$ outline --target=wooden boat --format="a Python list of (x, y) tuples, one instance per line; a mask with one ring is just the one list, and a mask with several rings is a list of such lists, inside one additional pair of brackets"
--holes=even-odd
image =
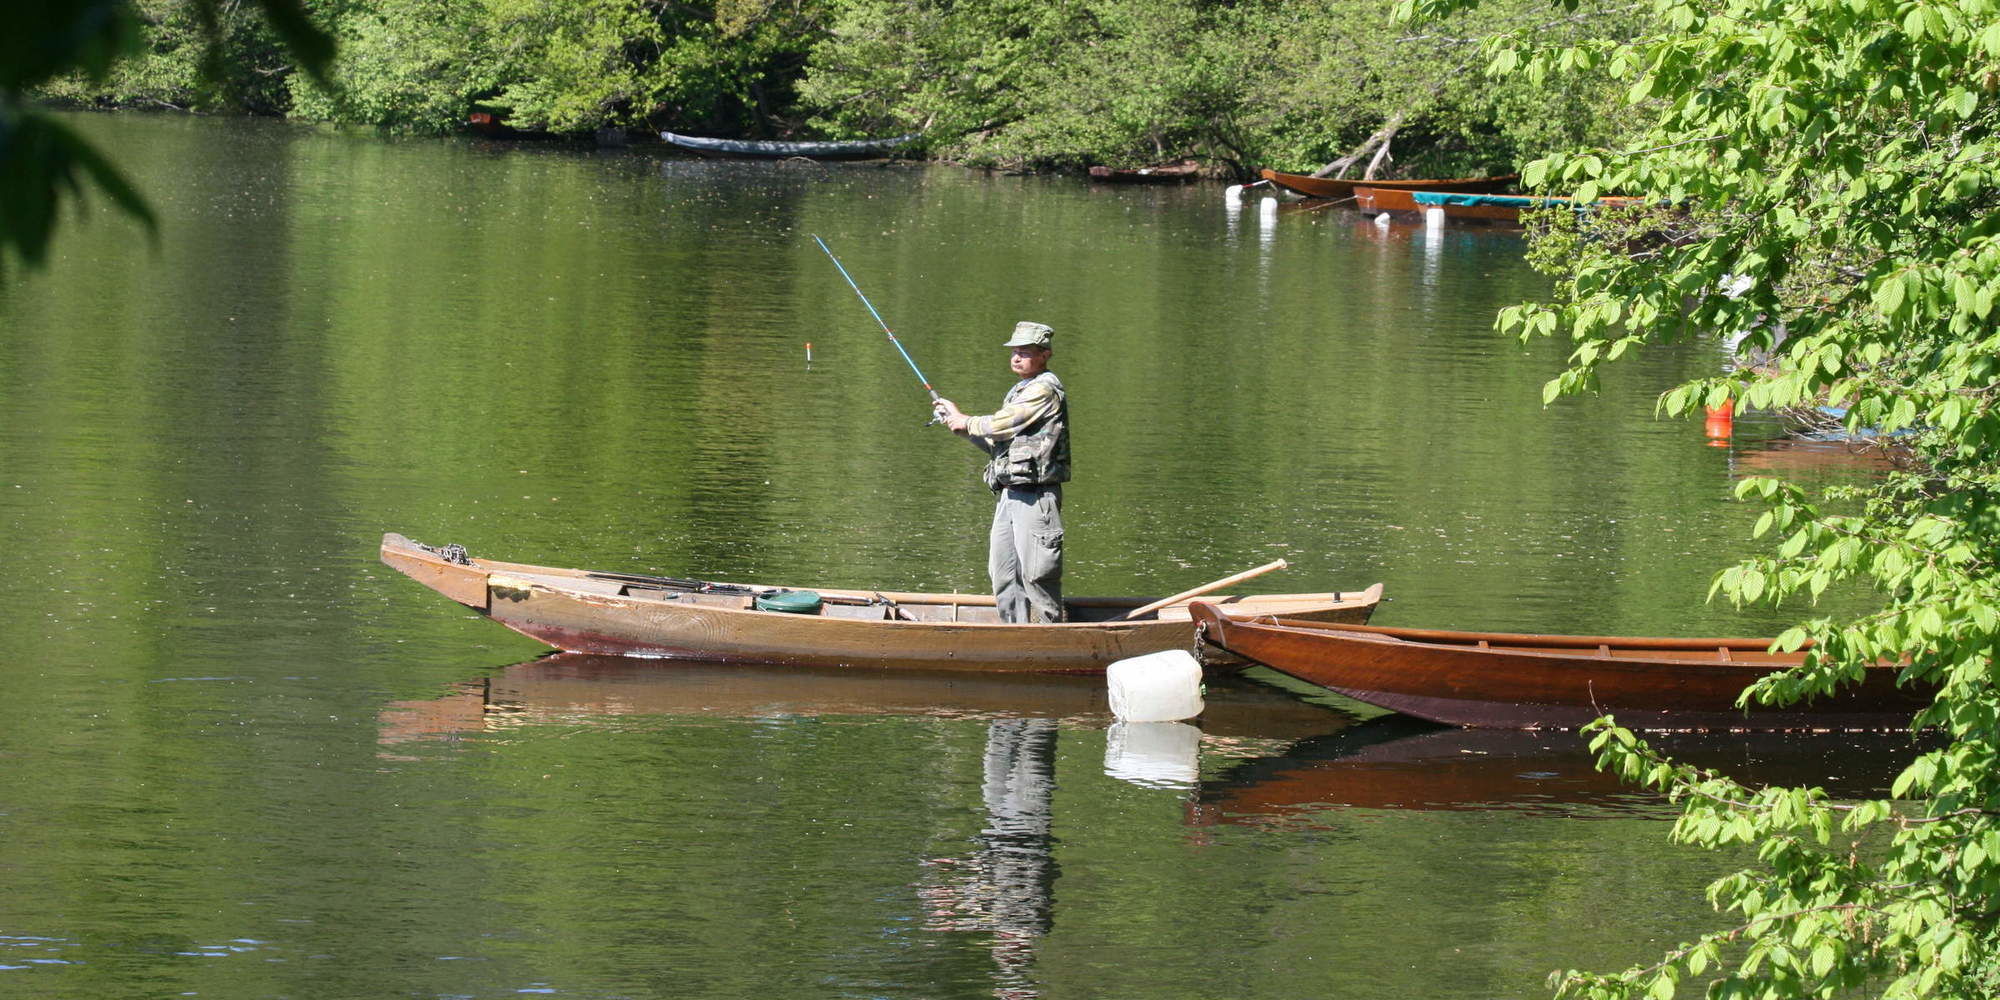
[(1263, 168), (1259, 176), (1276, 186), (1310, 198), (1348, 198), (1354, 196), (1356, 187), (1366, 186), (1377, 189), (1476, 192), (1499, 191), (1513, 183), (1519, 176), (1514, 174), (1485, 178), (1426, 179), (1341, 179), (1283, 173)]
[(1896, 666), (1871, 667), (1862, 682), (1830, 698), (1779, 708), (1737, 709), (1734, 702), (1745, 687), (1764, 676), (1802, 663), (1804, 654), (1770, 653), (1767, 639), (1652, 638), (1539, 635), (1337, 625), (1300, 621), (1234, 619), (1217, 607), (1198, 602), (1192, 606), (1203, 642), (1370, 705), (1449, 725), (1506, 729), (1575, 728), (1607, 713), (1628, 729), (1711, 730), (1877, 729), (1907, 726), (1913, 713), (1929, 701), (1929, 693), (1898, 687)]
[[(1639, 200), (1631, 197), (1603, 197), (1587, 203), (1578, 203), (1566, 197), (1510, 195), (1454, 191), (1406, 191), (1410, 211), (1441, 210), (1447, 219), (1508, 224), (1517, 224), (1522, 211), (1569, 206), (1583, 212), (1595, 207), (1623, 207)], [(1379, 205), (1399, 203), (1402, 199), (1394, 193), (1375, 191), (1372, 203)], [(1357, 194), (1357, 203), (1367, 212), (1369, 202), (1363, 202)]]
[(1088, 167), (1088, 175), (1093, 181), (1105, 183), (1178, 183), (1197, 179), (1200, 175), (1200, 164), (1194, 160), (1184, 160), (1177, 162), (1131, 169), (1115, 168), (1100, 165)]
[[(565, 569), (472, 558), (456, 547), (430, 548), (391, 532), (381, 540), (383, 562), (508, 627), (560, 649), (583, 652), (804, 666), (1091, 672), (1119, 659), (1193, 644), (1193, 623), (1184, 601), (1131, 621), (1111, 620), (1150, 603), (1143, 598), (1075, 598), (1067, 601), (1070, 622), (1042, 625), (1001, 624), (990, 595), (909, 593), (846, 589), (814, 589), (821, 603), (812, 613), (760, 610), (755, 605), (804, 593), (786, 588)], [(1380, 584), (1360, 592), (1247, 596), (1211, 602), (1229, 613), (1281, 614), (1323, 621), (1364, 623), (1380, 599)]]
[(1407, 189), (1380, 188), (1368, 186), (1358, 186), (1353, 190), (1356, 207), (1366, 214), (1377, 214), (1385, 212), (1417, 213), (1422, 211), (1412, 196), (1413, 192)]
[(660, 137), (671, 145), (707, 156), (721, 157), (778, 159), (798, 157), (814, 159), (856, 159), (880, 157), (918, 137), (916, 132), (890, 138), (868, 140), (811, 142), (734, 140), (688, 136), (662, 130)]

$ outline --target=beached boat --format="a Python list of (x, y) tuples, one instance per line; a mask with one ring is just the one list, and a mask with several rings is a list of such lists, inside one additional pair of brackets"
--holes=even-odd
[(1264, 168), (1259, 176), (1276, 186), (1311, 198), (1348, 198), (1354, 196), (1356, 187), (1364, 186), (1380, 189), (1473, 192), (1488, 192), (1501, 190), (1514, 182), (1518, 175), (1482, 178), (1428, 179), (1344, 179), (1282, 173)]
[(798, 157), (814, 159), (857, 159), (881, 157), (917, 138), (920, 133), (912, 133), (885, 139), (842, 141), (769, 141), (735, 140), (688, 136), (662, 130), (660, 137), (671, 145), (704, 155), (718, 157), (780, 159)]
[(1368, 186), (1357, 186), (1354, 190), (1355, 206), (1366, 214), (1378, 214), (1383, 212), (1406, 213), (1418, 213), (1422, 211), (1413, 198), (1414, 192), (1408, 189), (1379, 188)]
[(1135, 168), (1115, 168), (1101, 165), (1088, 167), (1088, 175), (1094, 181), (1105, 183), (1134, 183), (1139, 184), (1178, 183), (1198, 179), (1202, 167), (1196, 160), (1184, 160), (1178, 162)]
[[(501, 624), (560, 649), (583, 652), (808, 666), (1087, 672), (1100, 670), (1117, 659), (1192, 645), (1194, 627), (1185, 601), (1130, 620), (1113, 620), (1152, 603), (1143, 598), (1076, 598), (1066, 601), (1070, 622), (1045, 625), (1001, 624), (990, 595), (909, 593), (830, 588), (806, 590), (546, 567), (473, 558), (454, 545), (434, 549), (390, 532), (381, 541), (383, 562)], [(1360, 592), (1245, 596), (1211, 601), (1231, 614), (1277, 614), (1323, 621), (1364, 623), (1380, 599), (1380, 584)]]
[(1638, 198), (1618, 196), (1602, 197), (1587, 203), (1579, 203), (1564, 197), (1512, 195), (1453, 191), (1412, 191), (1403, 193), (1375, 190), (1367, 201), (1357, 195), (1357, 204), (1367, 212), (1371, 203), (1381, 210), (1395, 211), (1407, 199), (1411, 211), (1440, 210), (1447, 219), (1507, 224), (1518, 224), (1522, 211), (1562, 207), (1586, 211), (1595, 208), (1623, 207), (1635, 203)]
[(1862, 681), (1829, 698), (1779, 708), (1755, 707), (1747, 712), (1734, 706), (1742, 689), (1765, 675), (1802, 663), (1804, 653), (1770, 653), (1768, 639), (1651, 638), (1538, 635), (1339, 625), (1298, 621), (1238, 619), (1198, 601), (1192, 607), (1203, 642), (1367, 704), (1440, 723), (1478, 728), (1576, 728), (1605, 713), (1631, 729), (1707, 730), (1876, 729), (1907, 726), (1913, 713), (1929, 701), (1929, 693), (1898, 687), (1896, 666), (1871, 667)]

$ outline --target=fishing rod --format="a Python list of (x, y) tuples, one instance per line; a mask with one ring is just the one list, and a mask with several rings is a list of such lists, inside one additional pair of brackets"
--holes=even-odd
[[(813, 239), (833, 262), (864, 304), (909, 366), (919, 379), (934, 405), (941, 399), (940, 395), (932, 386), (890, 328), (876, 310), (835, 255), (823, 240), (814, 233)], [(935, 416), (925, 426), (937, 423), (943, 418)]]

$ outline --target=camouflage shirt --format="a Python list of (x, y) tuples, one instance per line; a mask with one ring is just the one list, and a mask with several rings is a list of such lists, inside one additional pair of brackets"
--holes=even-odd
[(991, 456), (983, 477), (992, 490), (1012, 486), (1061, 484), (1071, 478), (1066, 393), (1056, 374), (1046, 371), (1032, 378), (1020, 380), (1009, 390), (1000, 409), (991, 415), (968, 418), (966, 436)]

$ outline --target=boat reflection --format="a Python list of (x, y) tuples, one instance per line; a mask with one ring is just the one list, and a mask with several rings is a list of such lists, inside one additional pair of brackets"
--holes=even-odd
[[(435, 699), (391, 702), (379, 714), (379, 744), (456, 738), (527, 724), (589, 724), (592, 720), (651, 715), (756, 718), (799, 716), (917, 716), (970, 719), (1039, 718), (1101, 729), (1112, 721), (1103, 677), (1029, 674), (982, 675), (965, 672), (861, 671), (637, 659), (559, 652), (505, 668)], [(1285, 691), (1238, 677), (1211, 678), (1200, 727), (1204, 740), (1230, 752), (1240, 740), (1291, 742), (1340, 730), (1354, 723), (1350, 716), (1300, 700)]]
[(1106, 772), (1115, 778), (1184, 795), (1195, 786), (1201, 755), (1229, 759), (1323, 738), (1355, 724), (1351, 716), (1304, 701), (1279, 687), (1225, 676), (1209, 681), (1201, 724), (1112, 722), (1104, 677), (1062, 675), (883, 672), (641, 660), (562, 652), (502, 669), (439, 698), (391, 703), (380, 712), (379, 742), (387, 747), (536, 725), (616, 725), (635, 716), (765, 719), (821, 715), (945, 717), (986, 723), (981, 794), (986, 822), (963, 851), (924, 860), (915, 884), (925, 931), (971, 935), (990, 956), (993, 997), (1020, 1000), (1042, 994), (1035, 966), (1041, 943), (1056, 923), (1055, 770), (1059, 734), (1065, 727), (1107, 729)]
[[(1423, 810), (1497, 810), (1575, 817), (1642, 814), (1671, 816), (1673, 808), (1663, 797), (1597, 770), (1584, 738), (1572, 732), (1458, 729), (1387, 715), (1334, 733), (1304, 739), (1279, 755), (1248, 760), (1202, 783), (1186, 810), (1190, 825), (1314, 823), (1344, 808)], [(1650, 734), (1647, 741), (1679, 760), (1753, 784), (1816, 786), (1845, 799), (1885, 795), (1894, 778), (1921, 747), (1908, 735), (1879, 733)]]
[(1853, 469), (1882, 475), (1908, 465), (1907, 454), (1871, 443), (1864, 442), (1779, 438), (1732, 450), (1729, 466), (1733, 476), (1786, 476), (1801, 473), (1820, 473), (1830, 469)]

